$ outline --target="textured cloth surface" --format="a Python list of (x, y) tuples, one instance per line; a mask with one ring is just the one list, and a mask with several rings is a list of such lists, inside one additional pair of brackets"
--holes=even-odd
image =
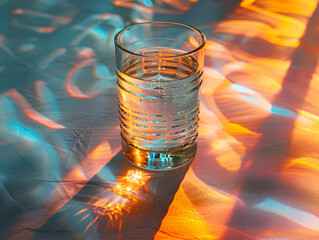
[[(103, 0), (1, 0), (0, 8), (0, 239), (140, 239), (297, 240), (319, 240), (319, 74), (318, 65), (319, 43), (319, 13), (317, 0), (289, 0), (285, 1), (267, 0)], [(113, 38), (120, 29), (131, 24), (150, 20), (176, 21), (192, 25), (204, 32), (207, 39), (197, 156), (190, 165), (176, 170), (163, 172), (148, 172), (135, 168), (122, 156), (119, 121)]]

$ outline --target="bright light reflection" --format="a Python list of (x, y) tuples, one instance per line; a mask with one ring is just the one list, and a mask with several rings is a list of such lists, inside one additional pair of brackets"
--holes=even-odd
[(238, 91), (248, 93), (254, 93), (254, 91), (246, 87), (242, 86), (238, 84), (232, 84), (232, 88)]
[(297, 114), (290, 110), (274, 106), (271, 106), (271, 111), (272, 113), (285, 116), (295, 118), (297, 117)]
[(11, 122), (10, 125), (10, 130), (16, 134), (18, 136), (30, 141), (37, 142), (39, 142), (40, 139), (39, 138), (33, 131), (21, 125), (16, 122)]
[(319, 218), (314, 215), (309, 213), (302, 210), (291, 207), (272, 199), (269, 198), (264, 201), (256, 205), (257, 208), (277, 214), (287, 218), (306, 227), (310, 229), (317, 230), (319, 230)]
[(102, 217), (105, 217), (109, 219), (108, 223), (113, 226), (118, 226), (119, 230), (121, 230), (122, 223), (122, 219), (121, 217), (130, 212), (132, 207), (143, 197), (141, 193), (143, 189), (145, 192), (152, 192), (146, 184), (150, 177), (140, 171), (136, 170), (129, 170), (125, 176), (119, 179), (119, 181), (112, 187), (107, 189), (102, 193), (97, 196), (92, 197), (91, 201), (84, 203), (89, 206), (81, 210), (76, 213), (75, 216), (81, 214), (85, 215), (81, 218), (81, 222), (88, 217), (93, 213), (92, 219), (86, 228), (85, 232), (96, 223), (97, 220)]

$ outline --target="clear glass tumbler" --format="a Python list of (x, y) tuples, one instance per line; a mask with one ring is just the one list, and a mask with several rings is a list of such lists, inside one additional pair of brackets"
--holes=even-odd
[(148, 22), (130, 26), (120, 31), (115, 37), (116, 62), (118, 79), (119, 103), (123, 152), (126, 157), (137, 166), (149, 169), (168, 169), (183, 166), (193, 159), (196, 153), (196, 144), (199, 115), (200, 87), (202, 80), (204, 53), (205, 37), (201, 32), (194, 28), (184, 24), (169, 22)]

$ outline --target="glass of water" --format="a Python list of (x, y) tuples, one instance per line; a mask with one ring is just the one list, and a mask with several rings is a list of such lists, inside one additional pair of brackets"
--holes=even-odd
[(119, 103), (120, 119), (123, 153), (132, 163), (143, 168), (162, 170), (180, 167), (190, 162), (196, 154), (196, 144), (199, 115), (200, 87), (202, 81), (204, 54), (205, 36), (199, 30), (184, 24), (169, 22), (147, 22), (130, 26), (120, 31), (115, 37), (116, 62), (118, 79)]

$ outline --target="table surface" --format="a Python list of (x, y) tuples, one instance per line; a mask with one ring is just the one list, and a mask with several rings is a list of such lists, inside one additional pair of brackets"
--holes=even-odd
[[(318, 68), (319, 44), (319, 13), (317, 0), (289, 0), (285, 1), (265, 0), (134, 0), (94, 0), (1, 0), (0, 6), (0, 239), (163, 239), (274, 240), (319, 240), (319, 74)], [(197, 156), (190, 165), (176, 170), (160, 172), (143, 171), (134, 167), (122, 155), (120, 141), (113, 37), (124, 26), (149, 20), (168, 20), (190, 24), (205, 32), (207, 39)]]

